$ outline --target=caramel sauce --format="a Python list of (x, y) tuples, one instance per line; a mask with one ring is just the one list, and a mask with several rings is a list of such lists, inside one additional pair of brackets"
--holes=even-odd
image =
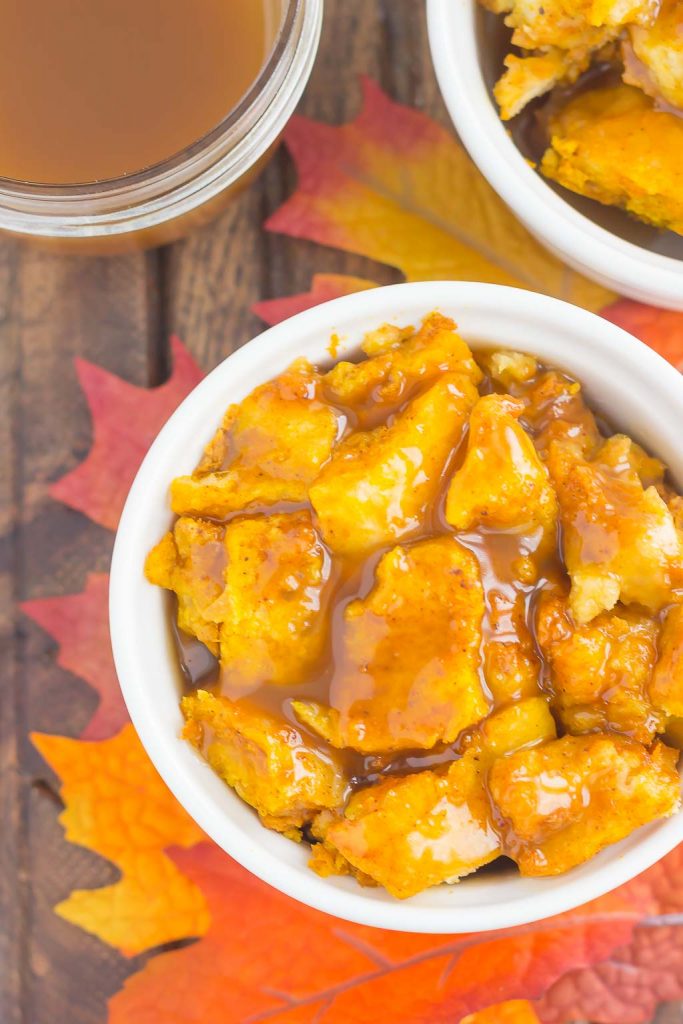
[(0, 0), (0, 137), (0, 176), (35, 183), (63, 184), (91, 182), (121, 176), (149, 167), (185, 149), (219, 124), (237, 104), (255, 80), (274, 42), (279, 4), (272, 0), (179, 0), (102, 0), (92, 3), (79, 0)]
[[(202, 644), (176, 631), (176, 645), (188, 691), (201, 687), (217, 691), (237, 701), (268, 711), (287, 728), (296, 728), (306, 743), (342, 764), (352, 791), (385, 779), (444, 766), (459, 758), (466, 733), (450, 744), (439, 744), (431, 749), (405, 750), (395, 754), (365, 755), (348, 748), (338, 752), (294, 716), (290, 701), (298, 698), (338, 707), (337, 694), (344, 671), (344, 610), (354, 600), (366, 597), (374, 585), (377, 563), (394, 545), (385, 545), (358, 559), (329, 556), (329, 577), (323, 591), (324, 645), (319, 659), (299, 683), (284, 688), (264, 683), (246, 693), (235, 686)], [(562, 559), (559, 532), (554, 545), (539, 553), (539, 535), (481, 529), (454, 533), (458, 541), (473, 553), (479, 564), (485, 600), (479, 673), (482, 687), (492, 707), (495, 703), (484, 672), (484, 650), (489, 641), (530, 644), (540, 663), (540, 686), (548, 681), (548, 670), (534, 640), (535, 601), (542, 590), (558, 588), (567, 578)], [(466, 435), (449, 457), (441, 475), (437, 500), (425, 509), (418, 526), (396, 543), (408, 545), (424, 539), (455, 532), (445, 519), (446, 494), (453, 473), (463, 461), (467, 439)], [(585, 427), (587, 411), (580, 399), (561, 395), (530, 408), (524, 424), (532, 437), (541, 438), (555, 420), (561, 419), (569, 431)], [(397, 402), (377, 408), (371, 395), (360, 407), (338, 409), (344, 432), (390, 423), (414, 395), (402, 394)], [(541, 365), (536, 376), (526, 383), (503, 387), (486, 374), (479, 388), (480, 394), (503, 392), (524, 397), (547, 371)], [(248, 508), (248, 514), (285, 512), (312, 506), (283, 503), (262, 508)], [(520, 581), (520, 565), (532, 561), (534, 570), (531, 582)], [(211, 573), (222, 585), (222, 562), (216, 558)], [(372, 678), (366, 674), (362, 683), (372, 694)], [(601, 423), (605, 437), (614, 432)], [(521, 626), (516, 613), (521, 607)]]

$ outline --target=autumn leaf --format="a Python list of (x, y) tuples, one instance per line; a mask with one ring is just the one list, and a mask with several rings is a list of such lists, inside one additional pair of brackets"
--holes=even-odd
[(252, 311), (269, 325), (274, 325), (304, 310), (338, 297), (376, 287), (374, 282), (361, 278), (340, 274), (315, 274), (312, 280), (311, 291), (290, 296), (257, 302), (252, 307)]
[(568, 1020), (589, 1019), (597, 1024), (642, 1024), (651, 1020), (659, 1002), (683, 999), (683, 844), (630, 885), (647, 882), (652, 888), (659, 912), (646, 918), (636, 930), (630, 943), (618, 948), (604, 961), (583, 969), (568, 972), (553, 985), (537, 1005), (537, 1011), (543, 1024), (564, 1024)]
[(621, 327), (638, 338), (668, 360), (679, 370), (683, 370), (683, 313), (654, 307), (627, 299), (621, 299), (601, 311), (602, 316)]
[(586, 1018), (597, 1024), (644, 1024), (652, 1020), (659, 1003), (683, 999), (683, 927), (656, 926), (638, 928), (631, 943), (613, 954), (605, 961), (589, 969), (571, 972), (555, 984), (539, 1005), (538, 1010), (542, 1024), (563, 1024), (567, 1021)]
[(284, 137), (298, 169), (299, 185), (294, 195), (266, 222), (266, 228), (365, 256), (400, 269), (409, 280), (461, 279), (514, 285), (555, 295), (596, 311), (614, 298), (613, 294), (569, 269), (531, 237), (487, 183), (453, 135), (421, 112), (393, 102), (371, 79), (362, 79), (364, 104), (356, 120), (341, 126), (329, 126), (300, 116), (292, 118)]
[(100, 854), (121, 869), (121, 880), (100, 889), (75, 891), (55, 908), (57, 913), (129, 956), (170, 941), (203, 934), (209, 925), (208, 911), (201, 891), (163, 851), (170, 845), (189, 847), (204, 840), (203, 834), (177, 802), (155, 771), (131, 724), (111, 739), (92, 743), (41, 734), (31, 736), (36, 747), (60, 778), (65, 808), (60, 817), (68, 840)]
[(532, 1004), (526, 1000), (511, 1000), (504, 1003), (499, 1003), (464, 1017), (459, 1024), (540, 1024), (539, 1019)]
[[(606, 897), (587, 907), (548, 921), (502, 933), (447, 936), (434, 936), (389, 932), (342, 922), (299, 904), (263, 884), (210, 844), (204, 844), (187, 851), (173, 851), (173, 859), (183, 872), (203, 890), (209, 907), (212, 922), (204, 938), (194, 945), (155, 957), (111, 999), (109, 1024), (197, 1024), (216, 1019), (223, 1024), (270, 1021), (274, 1024), (349, 1024), (374, 1024), (381, 1019), (396, 1024), (450, 1024), (494, 1002), (538, 996), (571, 968), (605, 959), (616, 947), (626, 944), (643, 909), (640, 901), (648, 890), (643, 886), (637, 901), (630, 894)], [(507, 1016), (508, 1024), (532, 1024), (534, 1017)]]
[(81, 734), (81, 738), (95, 740), (112, 736), (129, 720), (113, 663), (108, 625), (108, 596), (109, 574), (91, 574), (87, 577), (85, 589), (79, 593), (22, 602), (22, 611), (50, 634), (59, 645), (57, 662), (61, 667), (85, 680), (99, 696), (99, 704), (94, 715)]
[(86, 459), (73, 470), (51, 485), (50, 492), (53, 498), (81, 512), (100, 525), (115, 531), (128, 492), (141, 462), (153, 440), (170, 415), (202, 377), (201, 371), (180, 341), (172, 337), (171, 346), (174, 366), (172, 375), (166, 383), (154, 389), (137, 387), (91, 363), (81, 359), (75, 360), (78, 377), (89, 406), (93, 423), (93, 442)]

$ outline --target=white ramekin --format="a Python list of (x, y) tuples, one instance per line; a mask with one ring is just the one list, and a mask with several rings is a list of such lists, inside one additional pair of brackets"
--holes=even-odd
[(533, 235), (561, 259), (580, 272), (625, 296), (671, 309), (683, 310), (683, 260), (659, 254), (619, 237), (576, 209), (547, 183), (528, 163), (515, 144), (505, 124), (501, 121), (484, 77), (477, 27), (478, 0), (427, 0), (429, 39), (436, 74), (444, 100), (459, 136), (479, 169), (496, 191)]
[(590, 400), (618, 425), (668, 462), (679, 481), (683, 481), (683, 452), (680, 441), (683, 377), (654, 352), (611, 323), (568, 304), (530, 292), (486, 284), (431, 282), (395, 285), (347, 296), (299, 314), (265, 332), (217, 366), (180, 406), (155, 440), (132, 486), (118, 530), (112, 564), (110, 599), (111, 633), (116, 666), (130, 716), (152, 761), (179, 801), (213, 840), (254, 874), (301, 902), (345, 919), (386, 928), (418, 932), (451, 933), (507, 927), (543, 918), (577, 906), (621, 884), (656, 861), (683, 839), (683, 814), (646, 827), (563, 877), (537, 880), (525, 879), (514, 873), (474, 876), (454, 886), (440, 886), (402, 903), (380, 889), (362, 889), (350, 878), (320, 878), (307, 868), (308, 849), (261, 827), (254, 812), (236, 796), (179, 735), (182, 723), (178, 705), (181, 685), (170, 636), (167, 601), (162, 591), (146, 582), (142, 572), (146, 554), (172, 522), (167, 489), (172, 477), (192, 470), (226, 407), (303, 355), (314, 362), (329, 363), (328, 345), (333, 331), (342, 339), (341, 354), (355, 349), (365, 332), (385, 321), (415, 325), (434, 308), (454, 317), (469, 342), (522, 349), (568, 370), (584, 382)]

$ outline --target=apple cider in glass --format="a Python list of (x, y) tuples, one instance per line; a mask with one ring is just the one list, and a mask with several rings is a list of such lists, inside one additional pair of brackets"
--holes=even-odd
[(0, 42), (0, 177), (60, 185), (112, 179), (140, 171), (175, 155), (213, 129), (236, 105), (255, 80), (273, 42), (275, 26), (263, 0), (92, 0), (0, 0), (2, 27)]
[(49, 243), (106, 251), (165, 243), (216, 214), (236, 189), (251, 179), (272, 151), (305, 85), (316, 51), (322, 15), (321, 0), (43, 0), (0, 0), (0, 138), (0, 230)]

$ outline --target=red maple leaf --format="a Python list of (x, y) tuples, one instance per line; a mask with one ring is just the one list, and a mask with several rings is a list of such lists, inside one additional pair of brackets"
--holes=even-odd
[(605, 961), (591, 968), (571, 972), (555, 984), (535, 1008), (543, 1024), (559, 1024), (578, 1019), (590, 1019), (593, 1024), (645, 1024), (653, 1019), (657, 1006), (663, 1002), (683, 999), (683, 927), (667, 927), (656, 921), (654, 925), (637, 927), (631, 944), (616, 951)]
[(118, 732), (128, 719), (114, 666), (109, 634), (108, 611), (109, 574), (91, 574), (87, 577), (85, 589), (80, 593), (27, 601), (21, 604), (22, 611), (51, 635), (59, 646), (57, 662), (61, 667), (85, 680), (98, 694), (100, 701), (95, 713), (82, 733), (81, 738), (91, 740), (107, 738)]
[(556, 982), (536, 1005), (537, 1012), (543, 1024), (563, 1024), (569, 1020), (588, 1019), (597, 1024), (641, 1024), (651, 1020), (659, 1002), (683, 999), (683, 844), (630, 885), (650, 884), (659, 911), (645, 918), (635, 930), (631, 942), (614, 950), (606, 960), (589, 967), (571, 971)]
[(311, 290), (290, 296), (257, 302), (252, 307), (252, 311), (269, 325), (278, 323), (304, 310), (341, 296), (376, 287), (374, 282), (361, 278), (340, 274), (314, 274), (312, 282)]
[(241, 1024), (271, 1021), (275, 1024), (346, 1024), (374, 1024), (381, 1019), (396, 1024), (453, 1024), (469, 1013), (507, 999), (538, 996), (569, 970), (604, 960), (615, 948), (625, 945), (652, 895), (644, 882), (633, 892), (627, 887), (584, 908), (547, 921), (501, 933), (448, 936), (396, 933), (345, 923), (298, 904), (253, 877), (211, 844), (172, 852), (175, 863), (205, 894), (212, 922), (204, 938), (190, 947), (155, 957), (111, 999), (109, 1024), (194, 1024), (217, 1019), (223, 1024)]
[(93, 424), (93, 442), (86, 459), (73, 470), (51, 485), (50, 492), (53, 498), (81, 512), (104, 527), (115, 530), (129, 489), (141, 462), (155, 437), (172, 412), (201, 379), (202, 373), (179, 339), (171, 338), (174, 371), (166, 383), (154, 389), (137, 387), (91, 363), (81, 359), (75, 360), (77, 373), (91, 412)]
[(683, 370), (683, 313), (654, 307), (627, 299), (621, 299), (602, 310), (601, 315), (631, 333), (672, 363), (678, 370)]

